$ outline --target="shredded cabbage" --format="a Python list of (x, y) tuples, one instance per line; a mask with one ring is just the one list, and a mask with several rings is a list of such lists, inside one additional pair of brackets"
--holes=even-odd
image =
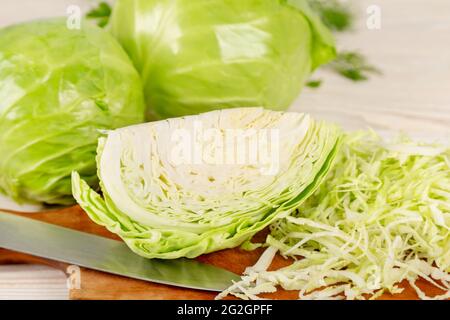
[[(372, 131), (346, 135), (337, 162), (320, 188), (292, 215), (277, 221), (271, 225), (271, 232), (266, 241), (269, 253), (265, 253), (254, 267), (248, 269), (240, 282), (234, 284), (217, 297), (221, 298), (229, 294), (246, 299), (257, 299), (260, 293), (276, 292), (278, 285), (287, 290), (299, 290), (299, 299), (375, 299), (385, 292), (400, 293), (403, 289), (397, 285), (406, 279), (422, 299), (450, 299), (450, 149), (441, 146), (412, 143), (404, 137), (388, 145)], [(284, 257), (294, 257), (295, 263), (275, 271), (266, 271), (278, 249)], [(420, 276), (446, 293), (440, 296), (428, 297), (415, 283)]]

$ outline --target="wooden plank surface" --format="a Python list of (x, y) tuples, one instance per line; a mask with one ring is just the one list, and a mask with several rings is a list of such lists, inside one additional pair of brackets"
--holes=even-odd
[[(341, 49), (358, 49), (370, 58), (368, 59), (383, 71), (383, 75), (364, 83), (355, 84), (324, 71), (318, 72), (314, 77), (324, 79), (324, 84), (318, 89), (305, 89), (303, 93), (292, 109), (311, 113), (318, 118), (335, 121), (350, 130), (365, 128), (369, 126), (379, 130), (404, 131), (418, 137), (436, 138), (448, 141), (450, 137), (450, 15), (450, 0), (379, 0), (375, 1), (363, 0), (354, 0), (356, 10), (360, 17), (355, 30), (339, 37), (338, 44)], [(25, 266), (10, 265), (0, 267), (0, 299), (67, 299), (66, 277), (62, 271), (37, 265)], [(68, 4), (78, 4), (85, 8), (90, 0), (2, 0), (0, 6), (0, 26), (36, 17), (59, 15), (64, 15)], [(382, 9), (381, 30), (368, 30), (365, 25), (366, 9), (370, 4), (377, 4)]]
[[(113, 300), (118, 299), (132, 299), (195, 300), (214, 299), (217, 293), (165, 285), (113, 275), (63, 263), (44, 259), (17, 252), (0, 249), (0, 265), (11, 263), (32, 263), (44, 264), (65, 272), (70, 275), (67, 283), (70, 287), (69, 298), (86, 300), (101, 299)], [(55, 224), (68, 228), (95, 234), (117, 240), (117, 236), (109, 232), (104, 228), (95, 224), (90, 220), (79, 206), (73, 206), (56, 211), (42, 212), (31, 214), (19, 214), (37, 220)], [(202, 263), (225, 269), (236, 274), (242, 274), (247, 267), (254, 265), (265, 248), (260, 248), (250, 252), (238, 248), (222, 250), (201, 256), (195, 259)], [(390, 294), (383, 294), (379, 299), (397, 299), (406, 300), (419, 298), (413, 289), (406, 281), (399, 285), (405, 288), (401, 294), (394, 295)], [(274, 299), (298, 299), (298, 291), (288, 291), (279, 289), (276, 293), (262, 294), (260, 297)], [(49, 298), (55, 298), (64, 290), (59, 281), (50, 282), (41, 276), (37, 282), (45, 281), (47, 287), (46, 296), (54, 294)], [(442, 295), (443, 292), (421, 278), (415, 283), (429, 296)], [(275, 270), (288, 265), (294, 261), (277, 255), (271, 264), (269, 270)], [(18, 275), (7, 272), (4, 277), (6, 286), (13, 284)], [(255, 242), (262, 242), (267, 235), (268, 230), (263, 230), (254, 237)], [(15, 293), (19, 293), (23, 290), (19, 289), (6, 291), (10, 298), (15, 298)], [(37, 269), (45, 274), (49, 274), (48, 270)], [(14, 272), (19, 271), (25, 267), (14, 268)], [(31, 273), (27, 273), (25, 277), (30, 277)], [(31, 289), (27, 293), (34, 293)], [(227, 299), (233, 299), (230, 295)]]

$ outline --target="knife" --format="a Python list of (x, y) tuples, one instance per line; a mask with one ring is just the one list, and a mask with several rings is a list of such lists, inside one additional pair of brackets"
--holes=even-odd
[(224, 269), (201, 263), (194, 260), (184, 259), (169, 260), (147, 259), (134, 254), (123, 242), (102, 237), (46, 223), (0, 211), (0, 247), (33, 255), (109, 273), (152, 282), (188, 288), (212, 291), (222, 291), (231, 285), (233, 281), (239, 280), (239, 276)]

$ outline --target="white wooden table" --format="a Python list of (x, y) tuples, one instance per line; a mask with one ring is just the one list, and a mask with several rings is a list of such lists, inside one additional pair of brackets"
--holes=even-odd
[[(317, 118), (335, 121), (348, 129), (363, 129), (369, 127), (379, 130), (403, 131), (415, 136), (450, 141), (450, 0), (352, 0), (360, 17), (353, 31), (339, 36), (338, 41), (339, 48), (352, 50), (357, 49), (364, 53), (370, 61), (382, 70), (383, 76), (373, 76), (370, 81), (356, 84), (324, 71), (318, 72), (314, 77), (324, 79), (323, 85), (317, 89), (306, 88), (292, 109), (310, 113)], [(66, 279), (63, 272), (40, 266), (0, 266), (0, 299), (67, 299)], [(0, 26), (37, 17), (64, 15), (68, 6), (75, 4), (80, 5), (85, 10), (93, 0), (0, 0)], [(382, 11), (381, 30), (369, 30), (366, 26), (366, 10), (369, 5), (378, 5)]]

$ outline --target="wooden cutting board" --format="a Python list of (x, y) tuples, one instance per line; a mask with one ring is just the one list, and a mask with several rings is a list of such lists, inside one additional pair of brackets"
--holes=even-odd
[[(78, 299), (187, 299), (214, 299), (216, 293), (175, 287), (137, 280), (96, 271), (80, 267), (80, 284), (79, 289), (70, 289), (70, 299)], [(38, 220), (118, 240), (119, 238), (102, 227), (90, 221), (86, 214), (77, 206), (54, 211), (24, 214), (20, 212), (16, 214)], [(236, 248), (221, 251), (201, 256), (197, 260), (240, 274), (249, 266), (253, 265), (258, 259), (263, 249), (250, 252)], [(51, 266), (67, 272), (68, 265), (63, 263), (7, 250), (0, 248), (0, 264), (41, 264)], [(406, 283), (401, 284), (405, 289), (403, 293), (398, 295), (384, 294), (380, 299), (418, 299), (416, 292)], [(288, 291), (280, 290), (276, 293), (263, 296), (275, 299), (297, 299), (298, 295), (296, 291)], [(422, 279), (416, 282), (427, 294), (433, 296), (444, 292), (432, 286)], [(270, 268), (275, 269), (288, 265), (290, 261), (277, 256)], [(264, 238), (265, 234), (261, 233), (255, 237)]]

